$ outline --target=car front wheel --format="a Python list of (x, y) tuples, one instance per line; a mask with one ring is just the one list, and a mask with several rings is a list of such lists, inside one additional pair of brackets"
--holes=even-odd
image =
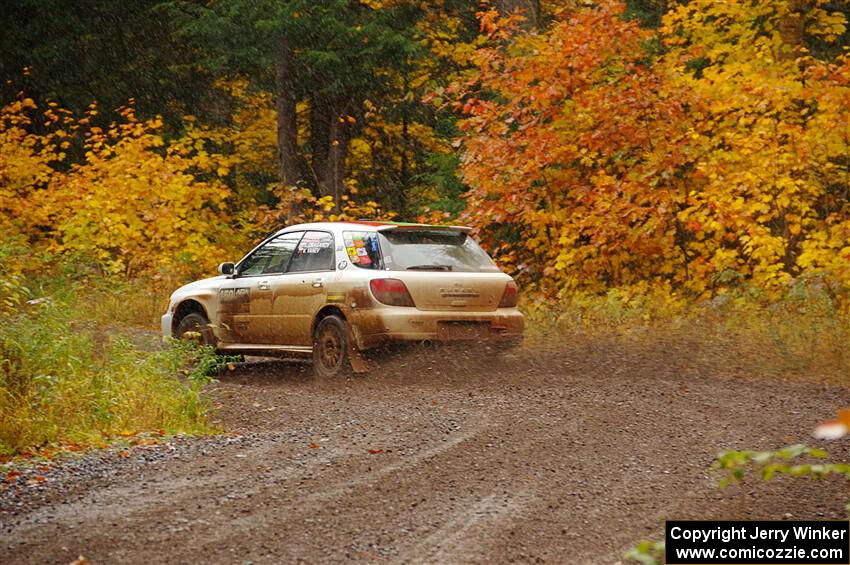
[(183, 317), (180, 321), (175, 332), (175, 338), (182, 340), (191, 340), (204, 345), (209, 345), (208, 331), (207, 327), (209, 322), (203, 314), (196, 312), (192, 312)]
[(315, 329), (313, 344), (313, 362), (314, 372), (317, 377), (332, 377), (349, 374), (350, 368), (348, 353), (348, 333), (345, 321), (336, 315), (330, 315), (321, 319)]

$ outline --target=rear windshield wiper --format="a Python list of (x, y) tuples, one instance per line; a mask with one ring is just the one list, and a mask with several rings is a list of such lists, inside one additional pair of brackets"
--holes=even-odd
[(434, 264), (432, 265), (416, 265), (407, 267), (406, 270), (425, 270), (448, 271), (452, 271), (452, 265), (444, 265)]

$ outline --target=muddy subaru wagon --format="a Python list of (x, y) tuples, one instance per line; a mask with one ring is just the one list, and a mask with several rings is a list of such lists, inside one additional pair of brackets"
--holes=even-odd
[(270, 356), (291, 355), (312, 356), (316, 375), (330, 376), (365, 367), (360, 352), (384, 345), (403, 342), (463, 342), (474, 348), (482, 343), (497, 351), (512, 348), (522, 340), (524, 318), (517, 308), (517, 286), (510, 276), (504, 274), (468, 234), (470, 228), (375, 222), (325, 222), (289, 226), (267, 238), (237, 263), (224, 263), (219, 266), (220, 276), (190, 283), (173, 292), (162, 322), (163, 335), (178, 338), (196, 336), (222, 353)]

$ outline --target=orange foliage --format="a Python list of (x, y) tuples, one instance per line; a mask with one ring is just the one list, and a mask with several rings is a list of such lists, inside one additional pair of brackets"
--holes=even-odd
[[(461, 175), (469, 189), (463, 221), (471, 224), (496, 258), (532, 286), (556, 291), (664, 288), (705, 296), (745, 281), (769, 292), (784, 289), (796, 277), (816, 275), (848, 288), (850, 279), (850, 57), (817, 58), (806, 50), (807, 38), (828, 46), (844, 33), (847, 21), (825, 1), (767, 0), (758, 3), (699, 0), (672, 4), (660, 30), (649, 30), (623, 18), (623, 3), (608, 1), (565, 5), (545, 31), (522, 31), (519, 16), (504, 18), (484, 4), (479, 11), (481, 36), (468, 44), (457, 40), (463, 23), (456, 18), (426, 17), (417, 25), (429, 53), (459, 65), (471, 59), (473, 68), (448, 89), (436, 89), (433, 99), (454, 96), (453, 107), (460, 116)], [(37, 253), (76, 257), (111, 274), (181, 277), (202, 272), (264, 233), (290, 222), (387, 216), (375, 201), (357, 202), (358, 191), (369, 190), (366, 173), (377, 157), (405, 169), (409, 155), (391, 150), (401, 139), (438, 154), (451, 150), (436, 129), (397, 123), (367, 103), (367, 124), (349, 146), (347, 194), (338, 204), (300, 187), (276, 186), (276, 113), (271, 94), (249, 90), (245, 80), (220, 81), (234, 105), (228, 127), (212, 129), (186, 117), (187, 130), (177, 139), (164, 139), (161, 119), (138, 119), (130, 107), (105, 131), (91, 125), (96, 106), (80, 119), (51, 103), (42, 109), (24, 95), (0, 111), (0, 227), (9, 240), (26, 241)], [(438, 67), (424, 62), (406, 77), (412, 90), (423, 88)], [(424, 204), (440, 196), (427, 186), (415, 186), (405, 197)], [(445, 212), (423, 209), (423, 218), (447, 220)]]
[[(850, 60), (842, 56), (832, 63), (813, 58), (788, 30), (787, 18), (796, 18), (787, 0), (747, 3), (696, 0), (675, 7), (665, 16), (663, 30), (656, 34), (622, 18), (623, 5), (615, 1), (572, 10), (543, 34), (522, 34), (476, 50), (474, 70), (450, 90), (461, 93), (453, 106), (461, 113), (462, 175), (471, 188), (466, 216), (502, 263), (543, 288), (601, 290), (611, 287), (656, 284), (702, 295), (745, 279), (768, 291), (781, 288), (798, 275), (823, 273), (842, 284), (850, 283), (849, 167)], [(803, 34), (828, 43), (844, 31), (844, 17), (815, 2), (807, 4)], [(659, 39), (667, 41), (668, 53), (653, 58), (646, 47)], [(502, 29), (490, 14), (485, 27)]]
[[(650, 33), (620, 18), (619, 10), (583, 10), (542, 35), (521, 35), (507, 48), (480, 49), (476, 61), (477, 71), (464, 89), (468, 96), (456, 104), (467, 117), (460, 123), (463, 133), (463, 179), (472, 186), (466, 220), (478, 226), (482, 236), (503, 263), (536, 280), (543, 276), (562, 287), (626, 285), (656, 275), (674, 275), (674, 262), (681, 262), (675, 219), (670, 217), (680, 185), (675, 175), (685, 158), (674, 141), (684, 135), (682, 102), (663, 91), (663, 79), (643, 62), (642, 44)], [(481, 87), (470, 93), (469, 87), (477, 83)]]

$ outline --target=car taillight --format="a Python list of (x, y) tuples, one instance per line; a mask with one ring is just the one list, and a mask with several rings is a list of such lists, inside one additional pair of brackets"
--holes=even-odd
[(406, 306), (411, 307), (415, 306), (412, 298), (404, 282), (398, 279), (386, 278), (379, 278), (370, 281), (370, 287), (373, 294), (378, 301), (384, 304), (394, 306)]
[(517, 305), (518, 291), (518, 287), (514, 281), (507, 282), (507, 284), (499, 304), (499, 308), (505, 308), (514, 307)]

